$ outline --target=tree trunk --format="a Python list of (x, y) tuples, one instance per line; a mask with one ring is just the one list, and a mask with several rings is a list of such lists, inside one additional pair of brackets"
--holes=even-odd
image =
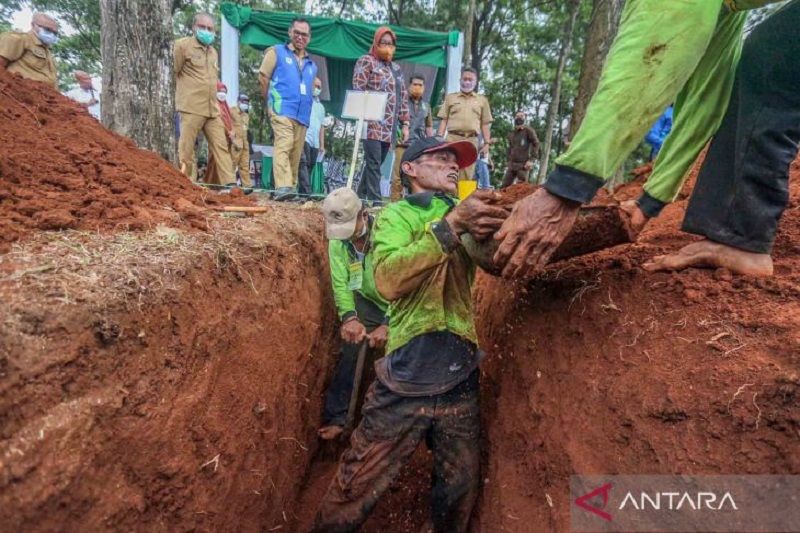
[(591, 21), (588, 30), (582, 61), (580, 78), (569, 129), (571, 138), (575, 135), (585, 115), (589, 102), (597, 87), (608, 52), (617, 33), (620, 21), (621, 12), (624, 5), (624, 0), (594, 0)]
[(561, 92), (562, 80), (567, 60), (572, 48), (574, 31), (580, 8), (581, 0), (570, 0), (568, 4), (568, 17), (563, 34), (559, 54), (559, 60), (555, 76), (551, 88), (551, 99), (548, 108), (545, 135), (541, 153), (540, 167), (537, 178), (538, 183), (542, 182), (548, 170), (549, 159), (553, 138), (553, 132), (559, 109)]
[(172, 0), (100, 0), (101, 18), (101, 43), (103, 74), (103, 89), (101, 97), (102, 121), (108, 128), (132, 139), (139, 147), (155, 151), (167, 160), (176, 162), (176, 148), (174, 118), (174, 86), (172, 40)]
[(467, 17), (467, 21), (465, 26), (464, 49), (463, 65), (467, 66), (471, 64), (473, 59), (473, 40), (474, 38), (473, 31), (476, 9), (476, 0), (469, 0)]

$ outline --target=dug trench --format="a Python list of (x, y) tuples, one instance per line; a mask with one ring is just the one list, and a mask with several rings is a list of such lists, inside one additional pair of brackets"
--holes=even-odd
[[(315, 211), (277, 206), (263, 218), (239, 220), (213, 218), (208, 232), (164, 228), (136, 233), (43, 232), (16, 244), (0, 260), (0, 519), (7, 530), (177, 530), (306, 531), (343, 445), (321, 445), (316, 438), (324, 391), (337, 354), (337, 329), (328, 278), (321, 218)], [(473, 521), (475, 531), (568, 531), (569, 523), (568, 479), (571, 474), (662, 473), (800, 473), (800, 230), (799, 188), (795, 187), (775, 251), (777, 276), (764, 280), (735, 276), (724, 270), (650, 274), (639, 268), (644, 260), (692, 240), (676, 231), (683, 205), (678, 203), (647, 229), (639, 242), (555, 264), (533, 281), (514, 283), (479, 274), (475, 297), (480, 336), (488, 355), (482, 367), (483, 469), (481, 492)], [(430, 459), (423, 447), (377, 509), (364, 531), (417, 531), (426, 519)]]

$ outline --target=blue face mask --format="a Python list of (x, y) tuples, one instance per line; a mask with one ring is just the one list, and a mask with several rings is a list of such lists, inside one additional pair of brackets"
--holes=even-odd
[(207, 46), (211, 45), (214, 41), (215, 37), (215, 32), (203, 29), (197, 29), (195, 32), (196, 37), (199, 42), (204, 45)]
[(38, 26), (36, 33), (37, 36), (44, 46), (49, 47), (53, 46), (58, 42), (59, 38), (57, 34), (47, 29)]

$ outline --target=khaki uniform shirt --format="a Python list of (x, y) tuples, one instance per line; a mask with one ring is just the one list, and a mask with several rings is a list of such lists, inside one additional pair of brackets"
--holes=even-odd
[(247, 132), (250, 118), (249, 114), (241, 111), (238, 106), (234, 106), (231, 110), (231, 114), (233, 125), (234, 139), (234, 143), (239, 150), (247, 143)]
[(217, 51), (212, 47), (203, 45), (193, 36), (177, 39), (174, 44), (174, 70), (176, 78), (176, 111), (194, 114), (210, 118), (218, 116), (219, 112), (216, 97), (216, 85), (219, 78), (219, 67)]
[(477, 135), (481, 130), (481, 126), (492, 122), (493, 118), (487, 98), (474, 92), (467, 94), (460, 91), (447, 95), (443, 104), (438, 113), (438, 117), (447, 120), (447, 130), (451, 133), (468, 136)]
[(6, 70), (20, 75), (25, 78), (46, 83), (57, 87), (56, 68), (52, 53), (49, 48), (45, 47), (33, 32), (5, 32), (0, 35), (0, 55), (9, 62)]

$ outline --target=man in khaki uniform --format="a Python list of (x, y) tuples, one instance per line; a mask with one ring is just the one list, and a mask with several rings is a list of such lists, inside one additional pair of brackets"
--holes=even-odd
[[(441, 119), (437, 135), (443, 136), (447, 130), (447, 141), (452, 142), (462, 140), (470, 140), (478, 149), (478, 135), (482, 134), (484, 141), (481, 151), (488, 154), (489, 147), (492, 142), (490, 131), (490, 126), (493, 119), (488, 101), (485, 96), (476, 93), (478, 79), (476, 70), (468, 67), (462, 71), (461, 80), (461, 91), (454, 93), (448, 94), (437, 116)], [(459, 180), (469, 180), (473, 179), (475, 164), (459, 171)]]
[(311, 28), (309, 22), (301, 17), (292, 21), (288, 32), (290, 39), (289, 43), (273, 46), (266, 51), (259, 72), (259, 79), (262, 96), (266, 98), (266, 107), (270, 119), (274, 137), (273, 154), (273, 179), (275, 191), (275, 200), (281, 201), (291, 199), (296, 194), (297, 176), (313, 105), (312, 89), (317, 72), (317, 67), (310, 58), (306, 50), (311, 38)]
[(5, 32), (0, 35), (0, 70), (6, 70), (20, 75), (25, 78), (46, 83), (55, 87), (57, 86), (56, 67), (50, 47), (58, 41), (58, 25), (55, 20), (45, 14), (35, 13), (32, 19), (31, 30), (27, 32)]
[(247, 132), (249, 124), (249, 97), (244, 94), (240, 94), (238, 98), (238, 104), (231, 109), (231, 113), (234, 135), (231, 146), (232, 166), (234, 175), (238, 167), (241, 182), (244, 187), (252, 187), (249, 170), (250, 154)]
[(174, 44), (174, 70), (176, 78), (176, 108), (180, 115), (179, 161), (181, 170), (195, 181), (197, 174), (194, 143), (201, 129), (207, 140), (210, 152), (217, 164), (216, 183), (228, 184), (234, 182), (231, 159), (224, 125), (219, 115), (219, 110), (216, 97), (219, 69), (217, 52), (211, 45), (214, 39), (214, 21), (210, 14), (200, 13), (194, 16), (193, 36), (178, 39)]

